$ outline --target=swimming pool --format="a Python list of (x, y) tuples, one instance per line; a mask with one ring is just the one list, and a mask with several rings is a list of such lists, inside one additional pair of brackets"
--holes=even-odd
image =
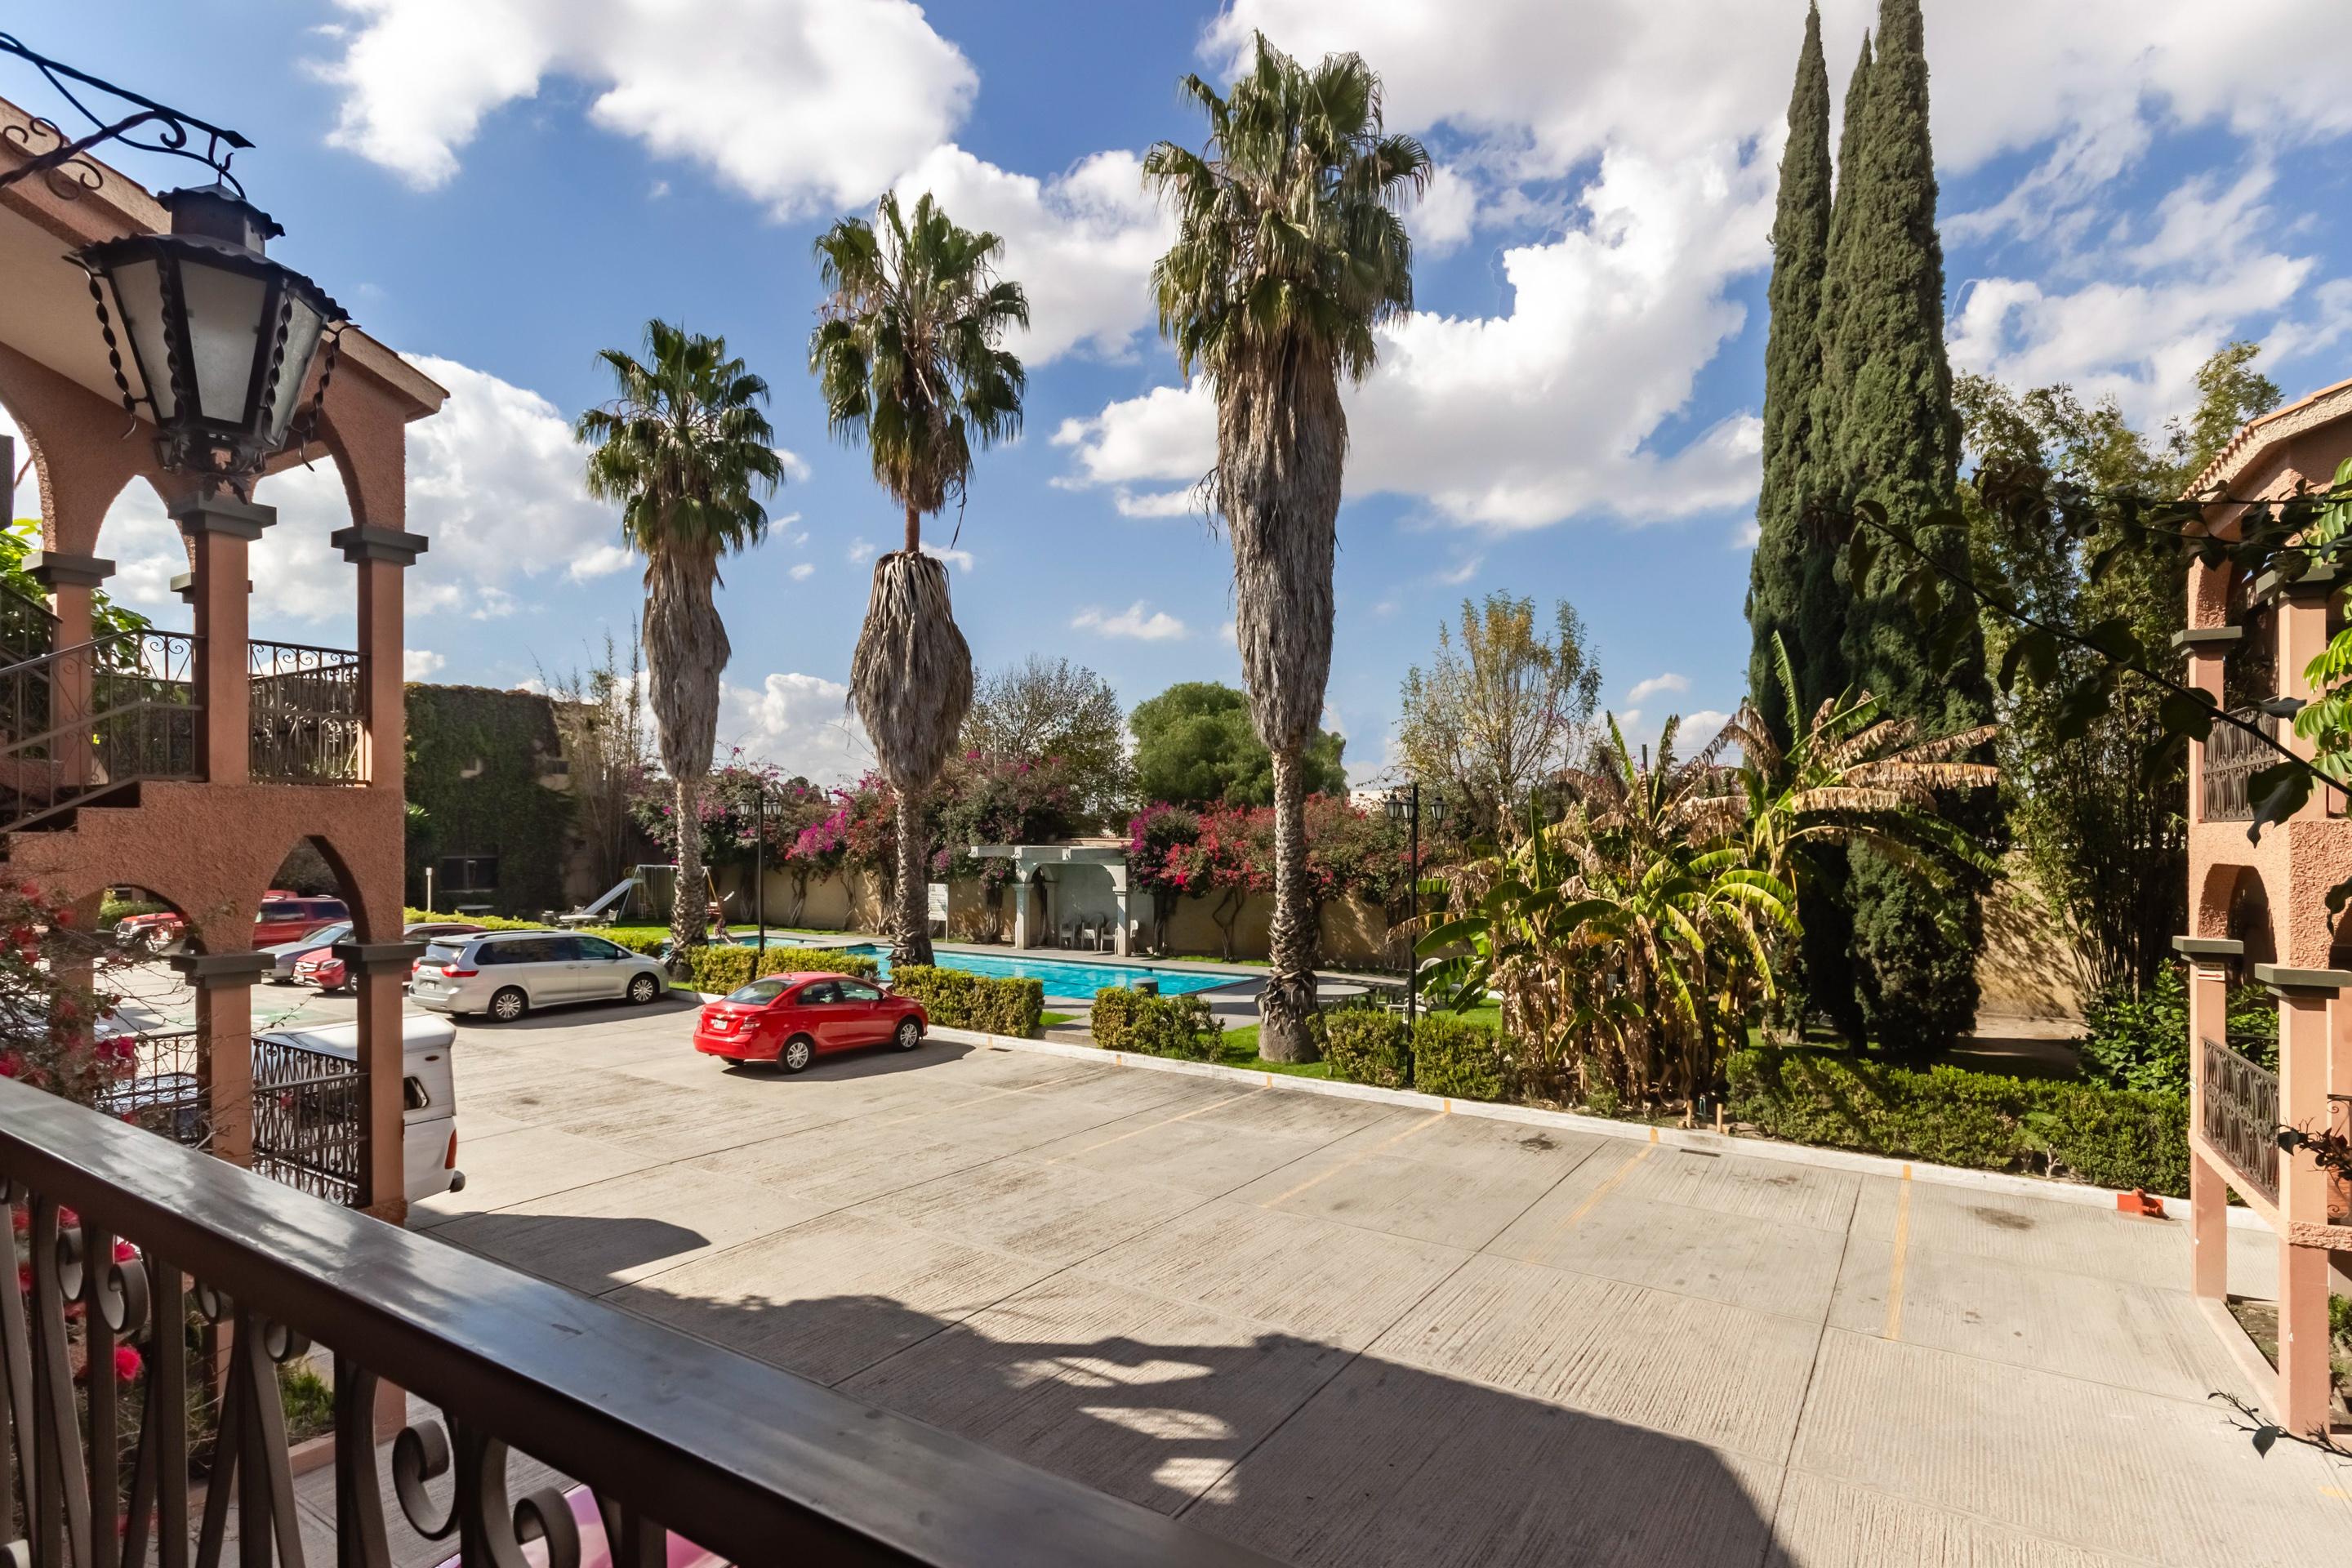
[[(1018, 958), (944, 951), (935, 953), (936, 965), (996, 977), (1039, 978), (1047, 994), (1088, 999), (1098, 990), (1109, 986), (1131, 987), (1138, 980), (1157, 980), (1162, 994), (1181, 994), (1232, 984), (1244, 977), (1171, 970), (1128, 964), (1076, 963), (1028, 957)], [(859, 944), (841, 951), (875, 957), (887, 979), (890, 962), (887, 949), (875, 944)]]

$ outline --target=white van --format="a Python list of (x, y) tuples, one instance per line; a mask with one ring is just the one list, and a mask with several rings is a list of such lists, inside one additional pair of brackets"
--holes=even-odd
[[(457, 1031), (446, 1017), (405, 1014), (402, 1018), (404, 1062), (404, 1195), (412, 1204), (439, 1193), (463, 1190), (465, 1177), (457, 1165), (457, 1142), (452, 1056)], [(271, 1031), (256, 1036), (257, 1039), (357, 1061), (358, 1026), (356, 1022)]]

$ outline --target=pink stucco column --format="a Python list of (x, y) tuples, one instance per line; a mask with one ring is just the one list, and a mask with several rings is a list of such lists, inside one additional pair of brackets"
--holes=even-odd
[(386, 1223), (404, 1224), (407, 1206), (404, 1169), (404, 1110), (403, 985), (413, 960), (424, 951), (422, 942), (393, 941), (337, 944), (334, 951), (354, 976), (358, 1000), (359, 1065), (365, 1077), (367, 1109), (362, 1133), (361, 1207)]
[(334, 532), (330, 540), (358, 570), (358, 649), (362, 657), (363, 735), (361, 763), (362, 780), (371, 785), (402, 788), (404, 769), (404, 573), (428, 546), (425, 536), (381, 526), (360, 523)]
[[(2174, 636), (2174, 646), (2186, 651), (2186, 683), (2206, 695), (2218, 709), (2224, 700), (2224, 664), (2228, 651), (2243, 637), (2243, 627), (2235, 626), (2194, 627)], [(2189, 746), (2188, 773), (2188, 814), (2191, 822), (2202, 820), (2202, 775), (2205, 742), (2192, 741)]]
[[(2326, 1177), (2308, 1150), (2280, 1154), (2278, 1213), (2281, 1231), (2279, 1298), (2278, 1419), (2290, 1431), (2309, 1435), (2326, 1423), (2329, 1397), (2328, 1254), (2315, 1234), (2326, 1222)], [(2255, 973), (2280, 998), (2279, 1121), (2284, 1126), (2315, 1131), (2326, 1124), (2328, 1072), (2333, 1048), (2330, 1002), (2352, 979), (2352, 971), (2300, 969), (2260, 963)]]
[(252, 988), (259, 974), (269, 968), (271, 961), (266, 954), (247, 952), (185, 954), (171, 959), (171, 966), (194, 988), (198, 1079), (212, 1124), (211, 1153), (233, 1163), (248, 1166), (252, 1163)]
[(276, 519), (276, 510), (218, 493), (198, 492), (172, 502), (168, 511), (188, 539), (193, 558), (198, 700), (203, 704), (204, 775), (213, 784), (244, 784), (249, 777), (248, 547)]
[[(2229, 939), (2180, 937), (2173, 944), (2189, 961), (2189, 1127), (2193, 1130), (2203, 1127), (2204, 1041), (2225, 1042), (2231, 963), (2242, 953), (2242, 942)], [(2190, 1163), (2190, 1233), (2192, 1247), (2192, 1288), (2196, 1295), (2217, 1300), (2226, 1298), (2228, 1276), (2227, 1187), (2222, 1173), (2192, 1149)]]
[[(51, 612), (56, 617), (54, 649), (76, 649), (93, 639), (93, 594), (115, 570), (115, 563), (91, 555), (35, 550), (26, 552), (23, 566), (49, 593)], [(50, 667), (50, 712), (54, 718), (90, 711), (93, 664), (87, 654), (54, 660)], [(91, 783), (92, 753), (86, 731), (74, 730), (61, 736), (50, 753), (56, 760), (56, 784), (63, 789)]]

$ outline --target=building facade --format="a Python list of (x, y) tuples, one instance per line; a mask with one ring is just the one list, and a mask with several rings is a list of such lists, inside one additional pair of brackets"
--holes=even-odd
[[(2352, 1188), (2327, 1176), (2308, 1150), (2281, 1151), (2278, 1129), (2352, 1129), (2352, 919), (2330, 916), (2326, 894), (2352, 873), (2352, 825), (2343, 791), (2320, 789), (2290, 819), (2248, 834), (2255, 811), (2248, 782), (2277, 754), (2242, 729), (2216, 723), (2205, 742), (2191, 744), (2189, 775), (2189, 910), (2179, 948), (2190, 965), (2192, 1223), (2195, 1289), (2232, 1346), (2249, 1348), (2228, 1310), (2227, 1194), (2233, 1193), (2277, 1236), (2279, 1337), (2273, 1408), (2288, 1429), (2307, 1434), (2326, 1420), (2330, 1399), (2328, 1303), (2331, 1273), (2352, 1276)], [(2228, 711), (2305, 756), (2312, 749), (2269, 704), (2314, 695), (2303, 672), (2345, 622), (2346, 586), (2326, 567), (2290, 583), (2196, 563), (2189, 572), (2187, 627), (2177, 637), (2191, 683)], [(2327, 488), (2352, 450), (2352, 382), (2344, 382), (2247, 425), (2199, 479), (2189, 495), (2226, 500), (2205, 509), (2203, 526), (2227, 535), (2238, 529), (2249, 504)], [(2278, 1006), (2275, 1068), (2267, 1064), (2267, 1042), (2231, 1038), (2227, 1010), (2233, 986), (2263, 986)]]
[[(321, 355), (302, 395), (319, 412), (310, 449), (279, 454), (274, 468), (324, 458), (341, 478), (351, 521), (335, 535), (356, 613), (355, 647), (327, 648), (265, 641), (248, 635), (249, 563), (270, 547), (275, 511), (164, 468), (146, 422), (123, 407), (138, 385), (136, 363), (100, 334), (90, 279), (66, 254), (100, 241), (171, 228), (165, 205), (119, 172), (85, 154), (70, 166), (0, 188), (0, 398), (27, 446), (41, 500), (42, 542), (25, 563), (47, 593), (47, 617), (12, 655), (5, 679), (38, 698), (14, 705), (0, 736), (0, 851), (9, 874), (94, 915), (103, 889), (130, 884), (170, 904), (184, 917), (192, 950), (175, 962), (195, 989), (199, 1064), (212, 1103), (214, 1152), (241, 1163), (250, 1156), (251, 985), (268, 960), (249, 951), (257, 908), (291, 847), (307, 841), (332, 866), (354, 917), (362, 1068), (371, 1087), (362, 1138), (363, 1202), (391, 1218), (401, 1212), (400, 1009), (410, 950), (401, 943), (403, 845), (403, 580), (427, 541), (405, 526), (405, 426), (439, 408), (445, 390), (361, 331), (344, 331), (335, 359)], [(181, 582), (191, 626), (93, 637), (92, 596), (116, 571), (101, 525), (118, 495), (142, 481), (152, 488), (183, 535), (191, 570)], [(16, 106), (0, 100), (0, 169), (22, 161), (51, 136)], [(331, 363), (331, 389), (319, 399), (319, 378)]]

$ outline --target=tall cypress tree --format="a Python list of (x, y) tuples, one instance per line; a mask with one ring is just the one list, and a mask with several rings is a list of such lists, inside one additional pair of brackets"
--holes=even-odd
[[(1802, 616), (1804, 578), (1811, 556), (1802, 523), (1805, 470), (1811, 462), (1813, 405), (1821, 383), (1820, 303), (1828, 255), (1832, 206), (1832, 171), (1829, 142), (1830, 91), (1817, 6), (1809, 10), (1788, 116), (1788, 138), (1780, 167), (1772, 242), (1773, 263), (1767, 298), (1769, 318), (1765, 365), (1762, 473), (1757, 516), (1759, 530), (1747, 607), (1753, 642), (1748, 688), (1777, 730), (1784, 703), (1771, 697), (1776, 686), (1774, 637), (1783, 640), (1794, 668), (1811, 670), (1817, 643), (1835, 657), (1843, 627), (1810, 626)], [(1833, 692), (1794, 693), (1809, 705)]]
[[(1964, 565), (1967, 537), (1953, 510), (1960, 437), (1944, 338), (1944, 281), (1928, 115), (1928, 74), (1919, 0), (1881, 0), (1876, 51), (1857, 100), (1849, 99), (1822, 315), (1823, 419), (1816, 434), (1844, 502), (1876, 500), (1932, 553)], [(1888, 1047), (1921, 1052), (1942, 1047), (1971, 1026), (1978, 997), (1973, 967), (1982, 926), (1976, 891), (1937, 892), (1870, 850), (1853, 856), (1855, 983), (1869, 1031)], [(1874, 693), (1888, 715), (1915, 720), (1930, 734), (1985, 722), (1992, 709), (1980, 636), (1973, 628), (1939, 660), (1897, 583), (1913, 563), (1899, 548), (1884, 552), (1864, 583), (1850, 584), (1843, 647), (1853, 683)]]

